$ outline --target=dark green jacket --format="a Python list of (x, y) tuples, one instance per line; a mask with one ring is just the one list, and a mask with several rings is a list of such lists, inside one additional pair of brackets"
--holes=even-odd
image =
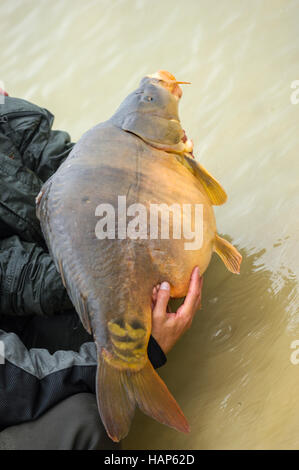
[(71, 306), (59, 276), (47, 252), (40, 225), (35, 213), (35, 198), (44, 182), (53, 174), (68, 155), (73, 146), (67, 133), (51, 129), (54, 118), (50, 112), (21, 99), (6, 97), (5, 103), (0, 105), (0, 290), (0, 313), (21, 315), (28, 314), (38, 314), (51, 315)]
[[(35, 199), (43, 183), (53, 174), (68, 155), (74, 145), (66, 132), (51, 130), (54, 118), (50, 112), (21, 99), (6, 97), (5, 103), (0, 105), (0, 429), (37, 418), (52, 406), (69, 396), (81, 392), (94, 392), (97, 361), (96, 350), (92, 337), (84, 330), (63, 286), (61, 279), (48, 252), (35, 211)], [(149, 358), (155, 367), (160, 366), (167, 360), (155, 340), (151, 337), (148, 349)], [(1, 359), (4, 350), (5, 362)]]

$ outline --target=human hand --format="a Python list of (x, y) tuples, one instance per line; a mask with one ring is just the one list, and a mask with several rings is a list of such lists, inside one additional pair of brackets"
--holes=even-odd
[(196, 266), (192, 272), (188, 292), (184, 302), (178, 309), (177, 312), (169, 312), (167, 308), (170, 297), (170, 286), (168, 282), (164, 282), (154, 287), (152, 297), (152, 332), (150, 332), (166, 355), (178, 340), (190, 327), (196, 311), (200, 306), (201, 302), (201, 294), (203, 282), (203, 277), (199, 277), (199, 270)]

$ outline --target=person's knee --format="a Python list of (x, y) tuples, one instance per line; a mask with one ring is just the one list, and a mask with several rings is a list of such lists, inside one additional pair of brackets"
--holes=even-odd
[(77, 415), (73, 424), (76, 430), (74, 434), (74, 449), (115, 449), (120, 448), (120, 444), (115, 444), (108, 436), (102, 423), (99, 414), (95, 395), (91, 394), (80, 393), (72, 397), (71, 403), (69, 403), (70, 407), (70, 412)]
[(70, 397), (59, 403), (45, 413), (39, 418), (33, 421), (10, 427), (0, 433), (0, 449), (29, 450), (97, 450), (101, 449), (112, 450), (120, 448), (120, 445), (112, 442), (108, 436), (101, 421), (98, 410), (95, 395), (90, 393), (80, 393)]

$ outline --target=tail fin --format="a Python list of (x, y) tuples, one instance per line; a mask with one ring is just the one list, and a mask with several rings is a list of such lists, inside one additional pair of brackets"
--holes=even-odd
[(101, 354), (99, 354), (97, 384), (97, 392), (99, 412), (103, 423), (109, 436), (113, 441), (117, 442), (124, 438), (128, 433), (135, 409), (136, 404), (146, 414), (164, 424), (183, 432), (189, 432), (189, 425), (182, 411), (162, 380), (156, 372), (148, 360), (144, 368), (138, 371), (121, 370), (114, 367), (105, 360)]
[(226, 240), (220, 237), (216, 234), (214, 250), (220, 257), (224, 263), (228, 270), (236, 274), (240, 274), (240, 267), (242, 260), (242, 256), (233, 245), (232, 245)]

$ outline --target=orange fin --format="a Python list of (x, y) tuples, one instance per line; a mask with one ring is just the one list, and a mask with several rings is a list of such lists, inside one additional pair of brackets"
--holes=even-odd
[(104, 425), (109, 436), (113, 441), (118, 442), (128, 434), (133, 417), (136, 404), (145, 413), (160, 422), (183, 432), (189, 432), (189, 425), (182, 411), (170, 393), (162, 380), (155, 371), (149, 360), (144, 367), (139, 371), (117, 368), (108, 363), (100, 352), (98, 359), (97, 390), (98, 405), (101, 418)]
[(236, 274), (240, 274), (240, 267), (242, 260), (242, 255), (238, 252), (236, 248), (227, 241), (216, 234), (214, 247), (214, 251), (217, 253), (222, 260), (229, 271)]
[(203, 186), (210, 200), (211, 204), (216, 205), (221, 205), (225, 203), (227, 199), (227, 195), (225, 191), (217, 180), (197, 161), (184, 154), (184, 164), (194, 175), (200, 182)]
[(135, 398), (129, 386), (126, 371), (115, 368), (106, 362), (102, 354), (98, 354), (97, 384), (97, 397), (99, 412), (108, 435), (114, 442), (118, 442), (128, 434), (135, 409)]
[(132, 380), (136, 401), (139, 407), (144, 413), (162, 423), (182, 432), (186, 433), (190, 432), (190, 427), (181, 409), (163, 381), (154, 369), (149, 360), (144, 368), (140, 372), (133, 375)]

